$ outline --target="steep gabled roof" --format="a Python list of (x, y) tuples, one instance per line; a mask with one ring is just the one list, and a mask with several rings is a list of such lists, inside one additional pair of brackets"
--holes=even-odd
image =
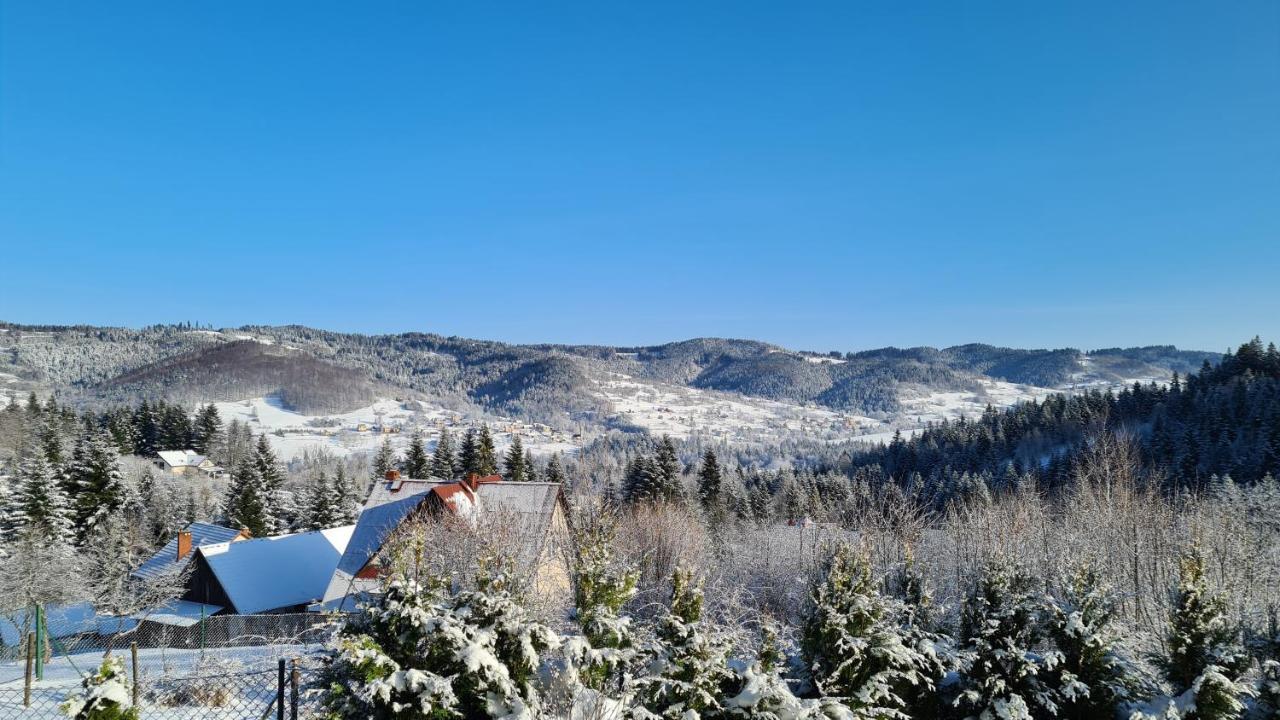
[(191, 450), (167, 450), (156, 453), (165, 463), (171, 467), (197, 467), (207, 460), (206, 456), (196, 453)]
[[(493, 475), (468, 481), (449, 482), (441, 480), (394, 479), (376, 483), (357, 522), (351, 541), (339, 562), (324, 594), (324, 601), (331, 604), (352, 592), (356, 584), (356, 576), (379, 552), (395, 530), (420, 507), (427, 503), (443, 508), (456, 515), (467, 516), (480, 511), (510, 514), (521, 530), (541, 535), (550, 525), (550, 519), (561, 496), (560, 485), (555, 483), (503, 482), (500, 476)], [(539, 545), (525, 548), (534, 555), (542, 549)]]
[(311, 603), (321, 598), (339, 560), (348, 544), (355, 526), (350, 525), (331, 529), (204, 546), (198, 551), (238, 614), (254, 614)]
[(191, 551), (182, 559), (177, 558), (178, 539), (176, 535), (131, 574), (135, 579), (154, 580), (167, 574), (179, 571), (189, 563), (195, 550), (201, 546), (233, 541), (240, 536), (240, 530), (204, 523), (192, 523), (182, 530), (191, 533)]

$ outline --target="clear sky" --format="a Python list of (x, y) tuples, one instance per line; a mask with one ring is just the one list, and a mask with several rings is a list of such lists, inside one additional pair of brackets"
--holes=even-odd
[(1280, 4), (1274, 0), (1218, 2), (581, 2), (79, 2), (0, 1), (0, 319), (19, 322), (139, 325), (190, 320), (218, 326), (293, 323), (364, 332), (419, 330), (504, 340), (637, 344), (708, 335), (756, 338), (813, 350), (981, 341), (1019, 346), (1090, 347), (1160, 343), (1219, 350), (1258, 334), (1280, 341)]

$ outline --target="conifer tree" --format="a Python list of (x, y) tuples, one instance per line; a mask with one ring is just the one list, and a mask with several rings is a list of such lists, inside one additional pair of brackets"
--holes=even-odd
[(868, 561), (843, 543), (833, 548), (824, 565), (822, 576), (812, 591), (803, 627), (802, 654), (814, 686), (823, 696), (837, 699), (863, 718), (902, 718), (920, 696), (932, 694), (935, 681), (942, 673), (937, 660), (905, 642), (898, 621), (901, 611), (896, 601), (880, 595), (872, 578)]
[(523, 465), (526, 482), (539, 482), (541, 479), (539, 473), (538, 467), (536, 463), (531, 450), (526, 449), (524, 455), (524, 461)]
[(726, 642), (703, 624), (703, 596), (701, 588), (687, 571), (678, 569), (674, 574), (670, 607), (660, 620), (656, 632), (655, 643), (645, 675), (636, 679), (636, 697), (646, 710), (662, 718), (679, 718), (714, 717), (725, 711), (722, 702), (727, 690), (732, 689), (735, 678), (728, 665)]
[(1248, 666), (1248, 659), (1239, 645), (1238, 632), (1227, 617), (1225, 599), (1211, 592), (1205, 574), (1203, 557), (1198, 545), (1193, 544), (1181, 559), (1177, 597), (1171, 616), (1168, 640), (1169, 654), (1163, 664), (1166, 677), (1174, 688), (1194, 705), (1194, 711), (1184, 716), (1185, 720), (1233, 720), (1240, 717), (1244, 707), (1242, 699), (1250, 690), (1239, 679)]
[(342, 465), (338, 465), (333, 482), (334, 510), (333, 523), (337, 526), (354, 524), (360, 512), (361, 500), (356, 497), (356, 490)]
[(1056, 664), (1056, 654), (1039, 655), (1033, 651), (1040, 638), (1039, 597), (1032, 591), (1032, 577), (999, 561), (987, 565), (966, 600), (962, 612), (961, 635), (968, 658), (968, 665), (960, 675), (960, 693), (955, 702), (956, 707), (971, 717), (1056, 719), (1058, 712), (1058, 695), (1046, 676)]
[(268, 505), (269, 496), (257, 465), (251, 458), (245, 458), (238, 467), (232, 471), (224, 506), (227, 521), (232, 527), (247, 528), (253, 537), (266, 537), (275, 529), (276, 521)]
[(643, 453), (638, 453), (632, 457), (627, 466), (624, 481), (623, 492), (626, 502), (633, 504), (644, 502), (654, 502), (660, 499), (660, 488), (656, 476), (656, 470), (651, 459)]
[(565, 477), (559, 453), (554, 453), (547, 464), (545, 475), (546, 482), (553, 483), (563, 483)]
[(446, 428), (441, 430), (441, 434), (433, 454), (431, 466), (431, 473), (434, 477), (449, 481), (457, 476), (456, 465), (452, 444), (452, 438), (450, 432)]
[(463, 437), (459, 454), (459, 467), (460, 473), (463, 477), (473, 474), (481, 474), (478, 451), (478, 441), (476, 432), (474, 428), (468, 428)]
[(203, 406), (198, 410), (192, 433), (192, 449), (201, 454), (210, 455), (222, 434), (222, 423), (216, 407), (211, 403)]
[(387, 473), (396, 468), (395, 454), (391, 444), (390, 437), (385, 437), (378, 451), (373, 460), (371, 466), (372, 481), (376, 483), (385, 480)]
[(698, 476), (698, 496), (704, 513), (713, 527), (721, 525), (724, 521), (726, 512), (723, 488), (723, 477), (719, 462), (713, 450), (707, 449), (704, 454)]
[(423, 433), (419, 429), (415, 429), (412, 434), (401, 467), (401, 473), (405, 478), (420, 479), (425, 479), (430, 476), (431, 458), (427, 455)]
[(265, 510), (265, 516), (269, 521), (266, 527), (267, 534), (287, 532), (296, 514), (292, 496), (284, 486), (285, 476), (265, 434), (258, 437), (253, 456), (253, 463), (260, 481), (261, 495)]
[(59, 706), (61, 710), (70, 720), (139, 720), (139, 709), (132, 704), (133, 691), (121, 657), (108, 654), (103, 660), (96, 671), (84, 677), (82, 681), (83, 692), (74, 694)]
[(1280, 720), (1280, 611), (1274, 604), (1269, 611), (1268, 633), (1262, 644), (1258, 696), (1259, 713), (1264, 720)]
[(493, 438), (487, 425), (482, 423), (476, 444), (476, 472), (482, 476), (497, 474), (498, 470), (495, 446)]
[(1115, 716), (1125, 704), (1134, 700), (1138, 682), (1131, 663), (1121, 652), (1119, 632), (1114, 624), (1115, 607), (1111, 593), (1091, 566), (1082, 563), (1061, 585), (1058, 596), (1052, 604), (1048, 625), (1048, 634), (1061, 654), (1061, 663), (1056, 669), (1061, 697), (1060, 717), (1069, 720), (1083, 720)]
[(337, 514), (336, 499), (325, 472), (321, 469), (315, 475), (309, 484), (306, 497), (305, 508), (301, 525), (303, 530), (320, 530), (336, 526), (335, 518)]
[(74, 527), (72, 510), (69, 500), (60, 483), (53, 477), (44, 453), (31, 452), (19, 463), (10, 516), (14, 535), (36, 538), (45, 543), (69, 547), (74, 539)]
[(653, 473), (655, 482), (661, 487), (680, 488), (681, 466), (674, 443), (669, 435), (664, 435), (658, 444), (653, 463)]
[(113, 516), (124, 512), (126, 507), (134, 503), (133, 490), (125, 481), (115, 449), (104, 434), (92, 429), (80, 442), (68, 470), (69, 481), (76, 489), (74, 497), (74, 517), (78, 537), (82, 540), (92, 534), (95, 528)]
[(506, 575), (487, 563), (473, 590), (447, 594), (444, 581), (419, 582), (402, 577), (394, 578), (377, 601), (347, 623), (331, 646), (320, 679), (323, 709), (330, 720), (482, 718), (493, 717), (536, 718), (542, 715), (541, 699), (533, 679), (545, 652), (557, 646), (560, 639), (546, 627), (532, 620), (510, 592)]
[(513, 436), (511, 444), (504, 458), (505, 468), (505, 480), (513, 482), (522, 482), (526, 481), (523, 444), (518, 434)]
[(724, 700), (725, 717), (758, 720), (773, 720), (826, 717), (831, 718), (844, 718), (853, 717), (848, 709), (833, 701), (826, 701), (817, 708), (808, 708), (791, 690), (782, 674), (785, 658), (778, 646), (777, 633), (770, 621), (762, 622), (760, 647), (754, 662), (735, 669), (737, 676), (732, 694)]
[(634, 596), (639, 576), (634, 569), (617, 561), (613, 553), (614, 525), (606, 518), (593, 518), (579, 531), (576, 546), (574, 594), (575, 618), (582, 631), (581, 636), (569, 639), (564, 648), (568, 668), (580, 685), (598, 691), (621, 691), (626, 672), (636, 659), (635, 640), (629, 617), (621, 614), (623, 606)]

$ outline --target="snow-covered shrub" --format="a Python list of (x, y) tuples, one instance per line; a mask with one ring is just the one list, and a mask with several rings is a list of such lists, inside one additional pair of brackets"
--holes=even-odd
[(779, 649), (776, 632), (768, 622), (762, 628), (761, 646), (754, 663), (733, 662), (732, 667), (737, 676), (734, 692), (723, 701), (724, 713), (729, 718), (749, 718), (755, 720), (798, 720), (802, 718), (818, 717), (817, 709), (818, 703), (803, 701), (794, 694), (782, 675), (782, 665), (785, 657)]
[(825, 697), (837, 698), (859, 716), (875, 718), (908, 718), (907, 712), (916, 700), (934, 694), (935, 681), (943, 672), (936, 655), (928, 653), (905, 641), (899, 619), (905, 615), (900, 603), (879, 593), (873, 580), (867, 560), (842, 543), (833, 548), (826, 562), (822, 576), (815, 585), (803, 627), (802, 653), (814, 687)]
[(961, 640), (964, 644), (965, 666), (960, 675), (960, 692), (954, 703), (968, 718), (1023, 720), (1058, 718), (1058, 695), (1048, 676), (1061, 659), (1057, 653), (1036, 654), (1033, 650), (1040, 638), (1039, 596), (1032, 591), (1032, 577), (1001, 562), (987, 564), (965, 603), (962, 614)]
[(61, 706), (62, 713), (75, 720), (138, 720), (138, 709), (132, 704), (131, 687), (121, 658), (108, 655), (94, 673), (86, 676), (82, 682), (84, 693), (71, 696)]
[(636, 697), (642, 706), (634, 713), (640, 718), (698, 718), (704, 716), (714, 717), (723, 711), (721, 700), (734, 681), (734, 676), (728, 665), (728, 647), (715, 630), (702, 620), (703, 593), (688, 571), (678, 570), (674, 573), (670, 608), (659, 622), (653, 647), (649, 650), (649, 661), (643, 675), (635, 679)]
[(383, 595), (340, 631), (332, 644), (317, 688), (327, 717), (336, 720), (387, 718), (422, 720), (487, 717), (531, 719), (539, 716), (540, 700), (533, 681), (542, 653), (558, 644), (558, 637), (546, 627), (531, 621), (508, 589), (504, 573), (492, 570), (478, 579), (476, 590), (447, 594), (442, 584), (399, 579), (391, 581)]

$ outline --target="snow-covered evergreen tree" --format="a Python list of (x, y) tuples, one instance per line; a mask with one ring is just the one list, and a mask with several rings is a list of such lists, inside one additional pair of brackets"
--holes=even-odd
[(434, 477), (446, 480), (450, 480), (457, 476), (456, 461), (453, 449), (452, 438), (447, 428), (441, 430), (440, 436), (433, 454), (431, 464), (431, 473)]
[(387, 472), (396, 469), (396, 463), (395, 454), (391, 444), (390, 437), (385, 437), (371, 464), (371, 473), (373, 482), (380, 482), (385, 480)]
[[(736, 677), (733, 688), (723, 702), (724, 717), (757, 720), (798, 720), (802, 718), (833, 717), (848, 716), (849, 710), (832, 700), (824, 700), (817, 703), (803, 701), (794, 694), (782, 674), (785, 658), (779, 647), (776, 631), (769, 621), (761, 626), (761, 645), (754, 662), (732, 664)], [(822, 713), (819, 709), (826, 709), (828, 713)]]
[(1262, 644), (1260, 655), (1259, 685), (1257, 695), (1257, 716), (1265, 720), (1280, 720), (1280, 611), (1274, 605), (1269, 612), (1269, 623), (1267, 635)]
[(68, 698), (60, 707), (63, 713), (74, 720), (138, 720), (139, 712), (132, 702), (132, 685), (125, 671), (123, 661), (119, 656), (107, 655), (94, 673), (88, 675), (82, 680), (83, 691)]
[(504, 466), (505, 480), (513, 482), (527, 482), (523, 444), (518, 434), (513, 436), (512, 440), (504, 459)]
[(636, 698), (643, 708), (637, 711), (640, 717), (683, 718), (714, 717), (723, 712), (723, 699), (736, 678), (728, 666), (728, 647), (724, 640), (702, 620), (703, 596), (701, 588), (687, 571), (679, 569), (674, 574), (670, 606), (659, 622), (647, 667), (642, 675), (635, 680)]
[(69, 481), (76, 489), (74, 496), (74, 518), (77, 535), (82, 540), (93, 534), (94, 530), (115, 515), (123, 513), (126, 507), (136, 502), (133, 487), (125, 481), (116, 451), (106, 435), (96, 430), (90, 430), (81, 440), (77, 447), (67, 472)]
[(74, 528), (72, 509), (61, 483), (53, 477), (45, 455), (41, 452), (30, 452), (19, 464), (12, 500), (10, 518), (15, 536), (29, 536), (41, 538), (47, 542), (69, 546), (74, 540)]
[(547, 464), (545, 474), (545, 481), (551, 483), (563, 483), (565, 480), (565, 476), (559, 453), (554, 453)]
[(232, 527), (247, 528), (254, 537), (264, 537), (270, 535), (276, 526), (276, 520), (269, 505), (270, 498), (257, 466), (250, 458), (245, 458), (237, 468), (233, 469), (224, 502), (224, 512), (226, 520)]
[(574, 587), (574, 616), (583, 634), (567, 639), (564, 648), (567, 666), (574, 681), (587, 688), (598, 691), (621, 691), (627, 671), (636, 659), (635, 641), (629, 617), (621, 614), (624, 604), (635, 595), (639, 574), (633, 569), (623, 565), (615, 558), (613, 550), (614, 530), (607, 519), (597, 518), (585, 522), (577, 536)]
[(1222, 596), (1211, 591), (1205, 574), (1204, 559), (1198, 544), (1193, 544), (1181, 559), (1177, 597), (1171, 616), (1167, 643), (1169, 650), (1163, 666), (1166, 677), (1178, 695), (1174, 702), (1184, 720), (1236, 720), (1244, 710), (1243, 698), (1250, 693), (1250, 688), (1240, 680), (1249, 660), (1240, 646), (1238, 630), (1227, 617), (1226, 602)]
[(301, 530), (319, 530), (337, 526), (335, 522), (339, 509), (336, 504), (336, 496), (325, 472), (321, 470), (316, 473), (307, 486), (303, 511), (300, 523)]
[(285, 486), (285, 475), (269, 442), (266, 435), (259, 435), (253, 453), (253, 463), (259, 479), (265, 512), (264, 519), (267, 534), (275, 534), (289, 532), (291, 522), (297, 515), (293, 496)]
[(1034, 582), (1031, 576), (998, 561), (987, 564), (965, 603), (962, 615), (961, 639), (965, 646), (967, 664), (960, 676), (960, 693), (954, 703), (966, 718), (1023, 720), (1056, 718), (1058, 713), (1058, 695), (1048, 676), (1057, 664), (1057, 656), (1052, 653), (1041, 655), (1033, 651), (1040, 638), (1040, 596), (1032, 591)]
[(941, 673), (937, 660), (904, 641), (902, 630), (898, 623), (903, 611), (895, 600), (880, 595), (872, 578), (868, 561), (843, 543), (832, 548), (820, 578), (813, 589), (803, 628), (802, 653), (814, 687), (823, 696), (838, 699), (861, 718), (907, 718), (906, 712), (919, 697), (933, 694), (935, 680)]
[(498, 465), (494, 441), (487, 424), (482, 424), (479, 431), (475, 445), (476, 469), (477, 474), (484, 476), (492, 475), (498, 473)]
[(357, 491), (342, 465), (338, 465), (333, 482), (334, 510), (334, 519), (335, 526), (354, 524), (360, 512), (363, 499), (357, 496)]
[(1061, 698), (1059, 716), (1068, 720), (1084, 720), (1114, 716), (1136, 698), (1140, 675), (1122, 649), (1119, 629), (1114, 622), (1115, 609), (1112, 595), (1093, 567), (1082, 563), (1060, 586), (1051, 606), (1047, 624), (1047, 633), (1062, 656), (1056, 671), (1057, 683)]
[(424, 435), (420, 429), (415, 429), (412, 433), (400, 469), (402, 475), (406, 478), (425, 479), (431, 474), (431, 459), (426, 452)]
[(491, 571), (478, 578), (476, 589), (450, 595), (443, 590), (444, 582), (421, 583), (403, 578), (392, 580), (377, 602), (365, 608), (341, 630), (331, 647), (318, 685), (328, 717), (334, 720), (480, 718), (539, 718), (542, 703), (533, 679), (544, 653), (560, 641), (550, 629), (531, 620), (509, 590), (505, 573)]

